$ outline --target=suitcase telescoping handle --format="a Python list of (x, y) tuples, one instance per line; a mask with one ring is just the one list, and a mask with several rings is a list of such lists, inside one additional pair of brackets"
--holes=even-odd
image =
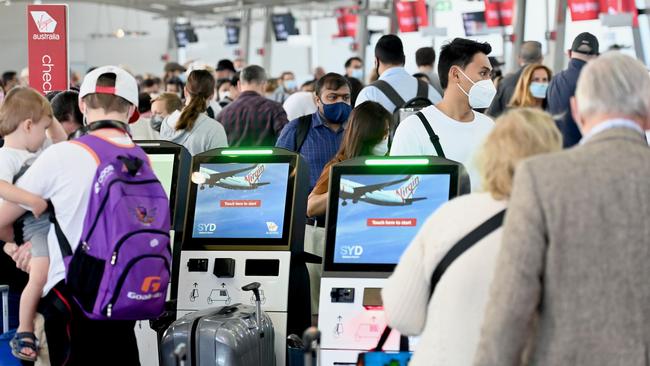
[(259, 289), (261, 285), (259, 282), (254, 282), (249, 284), (242, 287), (243, 292), (244, 291), (252, 291), (254, 295), (255, 299), (256, 309), (256, 320), (258, 327), (261, 327), (261, 300), (260, 293)]
[(8, 302), (9, 286), (7, 285), (0, 285), (0, 292), (2, 295), (2, 316), (3, 326), (2, 333), (7, 333), (9, 330), (9, 315)]

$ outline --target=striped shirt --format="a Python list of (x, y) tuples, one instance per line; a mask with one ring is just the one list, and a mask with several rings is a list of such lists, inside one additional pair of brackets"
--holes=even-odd
[(274, 146), (278, 136), (283, 128), (288, 122), (286, 114), (281, 104), (272, 101), (252, 91), (245, 91), (234, 101), (226, 106), (218, 115), (216, 119), (224, 126), (228, 137), (229, 146), (233, 147), (244, 146)]

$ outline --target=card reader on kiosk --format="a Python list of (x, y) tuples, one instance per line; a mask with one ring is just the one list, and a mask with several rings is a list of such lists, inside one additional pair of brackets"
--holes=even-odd
[[(183, 221), (185, 214), (187, 191), (191, 166), (191, 155), (183, 146), (165, 141), (135, 141), (147, 154), (155, 174), (161, 183), (170, 200), (171, 219), (172, 227), (170, 233), (170, 240), (172, 247), (172, 274), (167, 296), (170, 304), (174, 308), (174, 301), (177, 297), (178, 274), (181, 246), (180, 244), (183, 232)], [(142, 366), (159, 366), (158, 349), (160, 330), (153, 330), (148, 320), (136, 322), (135, 332)], [(165, 324), (160, 324), (164, 328)]]
[[(326, 245), (319, 305), (320, 309), (318, 326), (321, 332), (321, 365), (355, 365), (359, 353), (375, 347), (385, 326), (381, 290), (387, 278), (392, 272), (400, 257), (427, 218), (441, 205), (457, 195), (469, 193), (469, 177), (460, 163), (436, 157), (400, 157), (396, 158), (357, 158), (334, 165), (330, 174)], [(399, 338), (395, 331), (388, 340), (385, 350), (399, 350)]]
[(286, 341), (287, 335), (293, 333), (301, 334), (310, 324), (309, 278), (302, 254), (308, 182), (308, 167), (300, 155), (283, 149), (264, 148), (260, 149), (217, 149), (195, 156), (193, 161), (179, 279), (178, 318), (192, 311), (238, 303), (254, 304), (250, 294), (241, 290), (242, 286), (252, 282), (261, 282), (262, 308), (271, 318), (274, 325), (277, 365), (285, 365)]

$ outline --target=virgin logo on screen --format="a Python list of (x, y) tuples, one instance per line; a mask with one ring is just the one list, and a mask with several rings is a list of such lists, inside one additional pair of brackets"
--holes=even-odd
[(265, 166), (264, 164), (260, 164), (256, 170), (255, 170), (250, 174), (244, 177), (245, 180), (249, 183), (257, 183), (264, 172), (265, 170)]
[(413, 195), (420, 182), (420, 177), (418, 176), (414, 176), (409, 182), (406, 186), (401, 187), (396, 190), (397, 194), (403, 199), (411, 198)]
[(364, 250), (362, 246), (358, 245), (348, 245), (346, 246), (341, 246), (341, 257), (344, 259), (360, 259), (363, 254)]
[(31, 37), (35, 40), (59, 40), (60, 38), (59, 34), (54, 33), (58, 22), (45, 11), (31, 11), (30, 14), (35, 23), (40, 34), (35, 34)]

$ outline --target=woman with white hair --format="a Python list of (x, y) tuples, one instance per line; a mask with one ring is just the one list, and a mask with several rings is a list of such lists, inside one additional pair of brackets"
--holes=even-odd
[(430, 281), (432, 274), (452, 247), (464, 237), (496, 214), (505, 209), (511, 191), (514, 172), (518, 162), (530, 156), (561, 150), (562, 146), (560, 133), (551, 117), (540, 109), (512, 109), (499, 118), (484, 144), (479, 163), (485, 193), (475, 193), (457, 198), (443, 205), (428, 219), (403, 255), (382, 293), (384, 307), (388, 325), (405, 335), (422, 335), (411, 361), (410, 366), (428, 365), (461, 366), (471, 365), (478, 342), (485, 304), (488, 299), (488, 292), (501, 239), (501, 230), (497, 229), (479, 241), (454, 261), (435, 288), (433, 296), (429, 298)]

